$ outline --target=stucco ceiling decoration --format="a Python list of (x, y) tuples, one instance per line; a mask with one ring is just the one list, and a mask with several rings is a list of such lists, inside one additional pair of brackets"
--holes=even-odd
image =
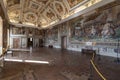
[[(10, 22), (14, 22), (19, 23), (32, 25), (38, 27), (46, 27), (57, 22), (70, 16), (73, 14), (74, 14), (76, 8), (78, 8), (78, 4), (80, 7), (80, 4), (84, 2), (85, 5), (85, 1), (87, 3), (91, 1), (91, 4), (93, 4), (92, 1), (101, 1), (99, 0), (7, 0), (7, 11), (10, 21)], [(89, 5), (85, 6), (88, 7), (88, 6)]]
[(72, 8), (80, 3), (84, 1), (85, 0), (67, 0), (69, 4), (70, 8)]
[(24, 20), (28, 22), (35, 23), (37, 20), (37, 15), (34, 13), (32, 12), (28, 12), (24, 14)]

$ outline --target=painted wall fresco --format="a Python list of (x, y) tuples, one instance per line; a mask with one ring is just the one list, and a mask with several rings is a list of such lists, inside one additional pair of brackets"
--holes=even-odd
[[(16, 48), (14, 49), (21, 48), (27, 48), (27, 47), (28, 38), (33, 38), (34, 43), (37, 43), (39, 45), (39, 39), (44, 39), (45, 32), (43, 31), (45, 30), (39, 30), (35, 28), (23, 27), (19, 27), (11, 26), (10, 29), (10, 48)], [(37, 39), (38, 41), (34, 40)]]
[[(109, 6), (110, 8), (106, 7), (108, 8), (105, 7), (98, 9), (97, 10), (95, 13), (88, 15), (89, 13), (88, 11), (87, 16), (80, 15), (80, 16), (65, 23), (60, 24), (55, 27), (58, 27), (58, 44), (60, 44), (61, 44), (60, 39), (61, 41), (61, 36), (67, 36), (67, 49), (69, 50), (80, 51), (84, 48), (86, 49), (90, 49), (99, 50), (99, 54), (109, 56), (116, 57), (119, 52), (120, 54), (120, 47), (117, 46), (120, 45), (120, 40), (118, 40), (120, 37), (120, 5), (113, 7)], [(48, 41), (49, 40), (52, 39), (52, 32), (54, 32), (53, 29), (49, 29), (46, 37)], [(92, 44), (90, 45), (86, 45), (89, 41)], [(61, 46), (59, 45), (60, 46), (56, 48), (61, 48)], [(54, 46), (57, 46), (53, 44), (51, 44)]]
[(41, 36), (44, 35), (44, 30), (40, 30), (33, 28), (20, 27), (22, 28), (15, 27), (10, 28), (12, 29), (12, 35), (32, 35), (33, 37), (33, 35), (37, 36)]
[(53, 28), (53, 40), (57, 42), (58, 40), (58, 28)]
[(60, 30), (60, 35), (62, 36), (63, 35), (67, 35), (67, 31), (68, 31), (67, 27), (67, 23), (62, 23), (64, 24), (61, 24), (59, 28)]
[(19, 34), (23, 35), (26, 34), (25, 28), (21, 28), (13, 27), (12, 30), (12, 34), (15, 35), (21, 35)]
[(21, 38), (21, 46), (22, 48), (26, 48), (27, 46), (27, 38)]
[[(80, 19), (74, 20), (71, 22), (70, 23), (71, 27), (70, 25), (71, 31), (71, 41), (76, 41), (74, 40), (81, 41), (111, 41), (109, 40), (113, 41), (119, 38), (120, 38), (120, 10), (119, 8), (120, 6), (115, 6), (117, 7), (113, 7), (100, 12), (101, 13), (97, 13), (100, 14), (92, 19), (91, 16), (94, 17), (92, 16), (96, 14), (93, 14), (87, 17), (89, 18), (85, 19)], [(84, 22), (81, 21), (85, 20), (84, 21)]]
[(58, 28), (56, 27), (52, 29), (48, 29), (46, 33), (46, 39), (47, 43), (52, 43), (50, 44), (55, 43), (58, 41)]
[(44, 30), (40, 30), (36, 29), (35, 28), (34, 32), (35, 30), (34, 35), (40, 36), (38, 35), (44, 35)]
[(20, 48), (21, 47), (20, 43), (21, 45), (20, 38), (13, 38), (13, 48)]

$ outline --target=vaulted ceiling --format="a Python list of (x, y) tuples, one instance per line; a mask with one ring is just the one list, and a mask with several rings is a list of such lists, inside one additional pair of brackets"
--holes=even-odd
[(72, 15), (78, 11), (79, 11), (88, 7), (102, 0), (5, 0), (6, 2), (6, 6), (7, 12), (10, 22), (14, 23), (18, 23), (23, 24), (32, 25), (38, 27), (46, 27), (50, 25), (60, 21)]

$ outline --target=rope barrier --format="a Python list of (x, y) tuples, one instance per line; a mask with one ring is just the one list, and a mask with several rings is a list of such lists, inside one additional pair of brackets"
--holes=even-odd
[(93, 53), (92, 59), (90, 61), (93, 67), (98, 74), (103, 80), (107, 80), (97, 68), (94, 63), (95, 53)]

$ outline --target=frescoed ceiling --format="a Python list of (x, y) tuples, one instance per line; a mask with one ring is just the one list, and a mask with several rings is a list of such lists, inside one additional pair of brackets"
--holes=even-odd
[[(77, 8), (80, 8), (80, 10), (84, 9), (102, 0), (6, 0), (6, 4), (7, 4), (6, 6), (7, 12), (10, 22), (14, 23), (18, 23), (23, 24), (31, 25), (39, 27), (42, 27), (43, 28), (60, 21), (61, 20), (66, 18), (70, 16), (76, 12), (75, 10), (77, 9), (78, 10)], [(78, 4), (82, 3), (79, 7), (76, 5), (80, 5)], [(73, 8), (74, 6), (74, 10), (70, 10)], [(75, 7), (76, 6), (78, 7)]]
[(80, 3), (84, 1), (82, 0), (67, 0), (69, 4), (70, 8), (71, 8)]

